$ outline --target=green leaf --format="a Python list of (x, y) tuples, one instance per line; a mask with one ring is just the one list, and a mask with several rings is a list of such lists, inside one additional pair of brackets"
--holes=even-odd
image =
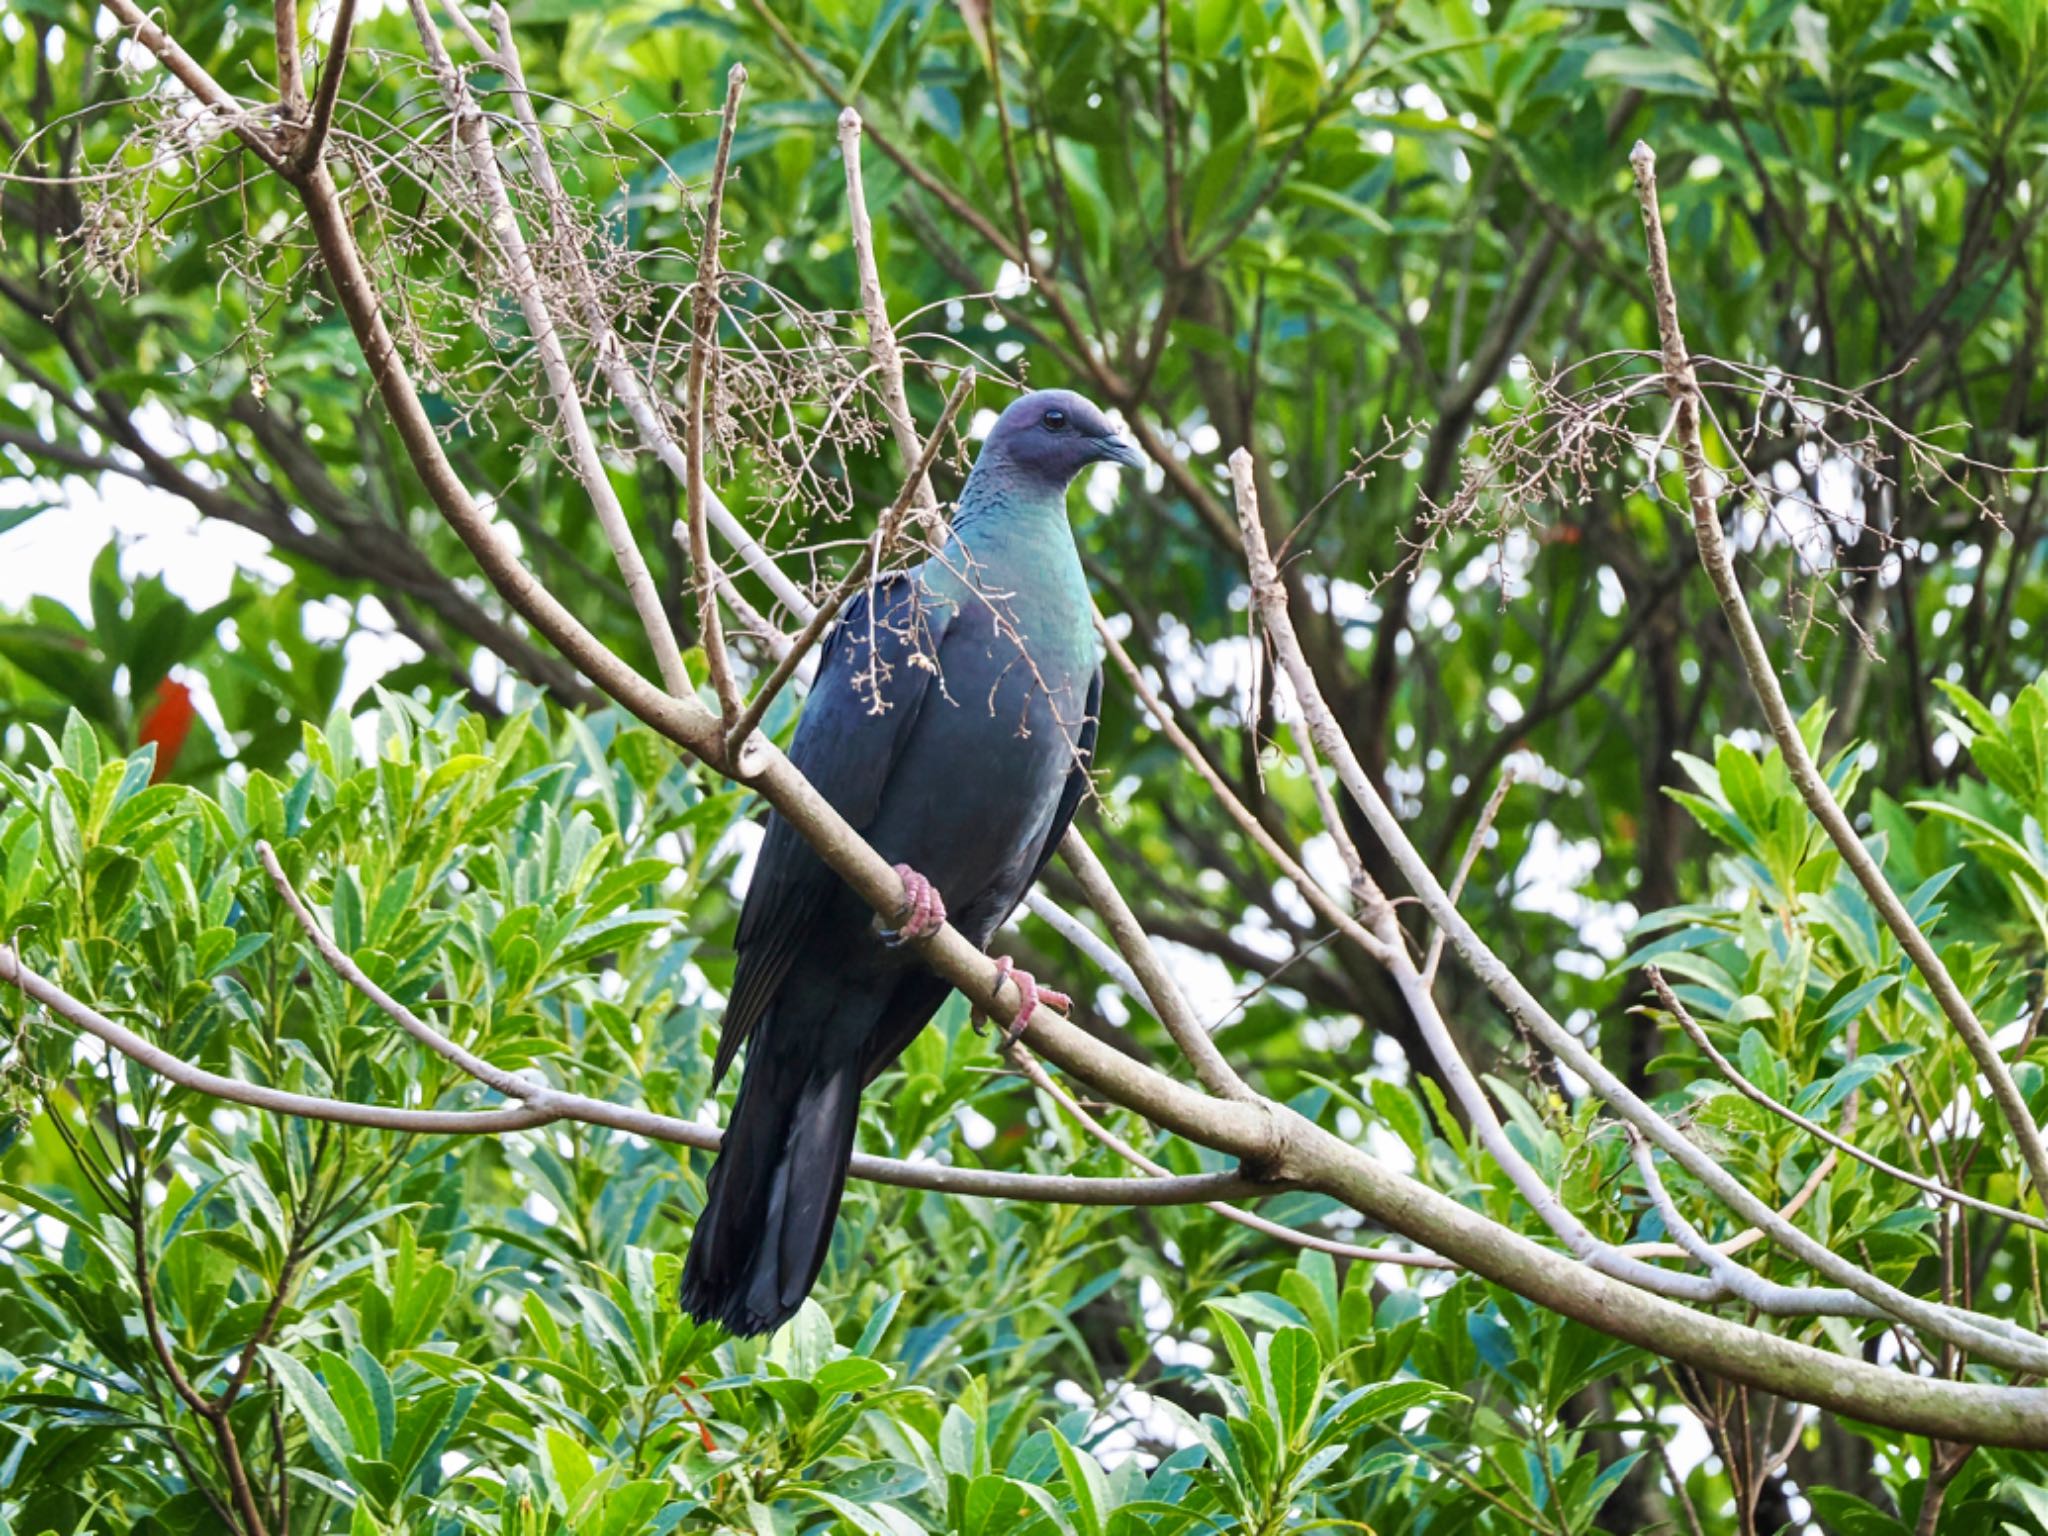
[(551, 1425), (541, 1427), (540, 1456), (542, 1473), (553, 1505), (559, 1512), (566, 1514), (575, 1506), (581, 1494), (597, 1475), (591, 1458), (580, 1442)]
[(1302, 1432), (1313, 1418), (1321, 1386), (1322, 1359), (1315, 1336), (1305, 1328), (1286, 1327), (1260, 1341), (1266, 1372), (1272, 1384), (1275, 1413), (1286, 1442), (1298, 1446)]
[(1093, 1456), (1074, 1447), (1056, 1427), (1052, 1430), (1052, 1441), (1066, 1480), (1068, 1495), (1074, 1504), (1074, 1522), (1081, 1536), (1102, 1536), (1113, 1504), (1107, 1478)]
[(828, 1487), (830, 1492), (841, 1499), (860, 1504), (904, 1500), (922, 1491), (929, 1483), (925, 1471), (900, 1461), (874, 1460), (849, 1469), (834, 1477)]
[(854, 1355), (825, 1364), (812, 1377), (812, 1383), (820, 1395), (827, 1397), (837, 1394), (868, 1392), (887, 1385), (891, 1379), (888, 1368), (873, 1360)]
[(1648, 92), (1707, 100), (1714, 98), (1713, 78), (1698, 59), (1676, 52), (1637, 47), (1612, 47), (1594, 53), (1583, 66), (1587, 80), (1610, 80)]
[(386, 1440), (372, 1394), (350, 1360), (329, 1350), (321, 1350), (315, 1357), (332, 1402), (346, 1424), (350, 1449), (364, 1456), (381, 1456), (386, 1448)]
[(271, 1346), (262, 1346), (261, 1354), (291, 1405), (302, 1420), (316, 1449), (337, 1477), (349, 1477), (348, 1457), (359, 1450), (367, 1456), (381, 1447), (355, 1444), (348, 1424), (329, 1393), (311, 1371), (292, 1356)]

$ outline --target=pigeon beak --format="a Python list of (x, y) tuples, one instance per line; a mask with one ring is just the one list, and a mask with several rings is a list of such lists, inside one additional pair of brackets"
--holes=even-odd
[(1131, 469), (1141, 469), (1146, 461), (1138, 448), (1121, 434), (1111, 433), (1098, 439), (1100, 460)]

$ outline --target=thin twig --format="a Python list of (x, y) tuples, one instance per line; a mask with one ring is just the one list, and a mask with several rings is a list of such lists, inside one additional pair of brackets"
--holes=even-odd
[(1875, 1156), (1768, 1094), (1745, 1076), (1713, 1043), (1656, 966), (1645, 966), (1645, 973), (1661, 1003), (1717, 1070), (1741, 1094), (1814, 1138), (1882, 1173), (1944, 1201), (1963, 1206), (2047, 1233), (2048, 1220), (1976, 1197), (1934, 1179), (1924, 1177)]
[(708, 533), (705, 474), (705, 411), (721, 307), (719, 294), (723, 205), (738, 110), (748, 77), (744, 65), (735, 63), (729, 72), (708, 194), (695, 284), (693, 333), (686, 382), (686, 499), (691, 556), (695, 574), (700, 640), (727, 735), (741, 714), (740, 697), (726, 650)]
[[(1450, 899), (1454, 904), (1459, 900), (1491, 827), (1516, 779), (1512, 767), (1504, 768), (1474, 827), (1448, 893)], [(1439, 927), (1433, 933), (1422, 969), (1422, 979), (1425, 987), (1433, 986), (1445, 942), (1444, 931)]]
[[(907, 399), (902, 355), (893, 329), (879, 275), (872, 227), (866, 203), (861, 162), (862, 118), (856, 109), (848, 105), (839, 116), (838, 129), (847, 190), (848, 216), (871, 355), (879, 378), (881, 398), (899, 449), (906, 462), (917, 462), (918, 437)], [(935, 495), (922, 469), (909, 477), (919, 513), (935, 518), (938, 509)]]
[(962, 374), (946, 402), (940, 419), (913, 462), (910, 471), (894, 502), (885, 512), (862, 559), (852, 565), (815, 611), (727, 732), (726, 751), (735, 762), (775, 698), (854, 593), (869, 583), (897, 548), (911, 503), (974, 385), (977, 376), (971, 367)]
[(690, 684), (675, 634), (608, 473), (586, 415), (574, 371), (546, 300), (544, 289), (500, 169), (488, 120), (473, 100), (443, 46), (423, 0), (410, 0), (414, 22), (466, 153), (476, 190), (488, 213), (486, 223), (519, 302), (566, 441), (566, 456), (611, 546), (630, 599), (652, 649), (665, 687), (673, 694), (687, 693)]
[(264, 117), (250, 111), (229, 93), (133, 0), (104, 0), (107, 9), (132, 33), (137, 44), (149, 52), (210, 111), (227, 123), (246, 146), (275, 171), (285, 172), (289, 164), (274, 143)]
[[(571, 272), (586, 331), (594, 342), (597, 365), (611, 391), (625, 407), (643, 443), (682, 484), (688, 481), (687, 458), (648, 392), (611, 323), (587, 261), (573, 262)], [(449, 10), (479, 53), (505, 74), (516, 120), (527, 143), (527, 161), (557, 224), (567, 224), (569, 200), (555, 166), (526, 81), (508, 14), (501, 5), (492, 4), (489, 13), (497, 46), (493, 50), (453, 4)], [(747, 567), (796, 618), (807, 617), (810, 608), (801, 590), (707, 485), (704, 504), (714, 527)], [(771, 637), (777, 632), (751, 607), (722, 569), (718, 580), (726, 602), (751, 630)]]

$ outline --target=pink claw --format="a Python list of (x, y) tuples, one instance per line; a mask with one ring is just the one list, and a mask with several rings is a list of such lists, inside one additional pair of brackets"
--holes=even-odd
[(926, 937), (942, 928), (947, 920), (947, 911), (939, 891), (925, 876), (906, 864), (897, 864), (893, 868), (905, 886), (906, 904), (899, 928), (882, 930), (881, 936), (886, 945), (894, 947)]
[(1030, 973), (1019, 968), (1010, 955), (997, 956), (997, 990), (1006, 979), (1013, 982), (1021, 994), (1020, 1005), (1011, 1023), (1003, 1032), (1001, 1043), (1005, 1048), (1014, 1043), (1025, 1031), (1036, 1007), (1044, 1005), (1062, 1014), (1069, 1013), (1073, 1006), (1073, 999), (1067, 994), (1038, 984)]

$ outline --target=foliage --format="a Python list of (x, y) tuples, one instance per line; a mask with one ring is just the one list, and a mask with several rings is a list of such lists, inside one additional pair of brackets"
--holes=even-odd
[[(224, 1491), (204, 1420), (181, 1406), (177, 1380), (208, 1396), (226, 1392), (258, 1486), (289, 1493), (292, 1529), (639, 1533), (688, 1528), (1085, 1532), (1295, 1529), (1304, 1510), (1334, 1521), (1444, 1519), (1487, 1530), (1495, 1500), (1581, 1530), (1626, 1466), (1600, 1467), (1556, 1415), (1616, 1354), (1593, 1336), (1466, 1281), (1436, 1298), (1374, 1290), (1371, 1267), (1278, 1254), (1203, 1210), (1159, 1210), (1154, 1238), (1112, 1213), (855, 1188), (820, 1300), (767, 1343), (727, 1343), (676, 1312), (677, 1246), (702, 1192), (702, 1157), (574, 1123), (468, 1144), (319, 1125), (224, 1107), (79, 1043), (58, 1021), (17, 1013), (10, 1070), (19, 1109), (4, 1189), (14, 1214), (0, 1289), (7, 1347), (0, 1355), (0, 1511), (16, 1530), (212, 1531)], [(76, 714), (0, 815), (6, 923), (30, 960), (178, 1055), (264, 1084), (388, 1104), (465, 1106), (476, 1085), (418, 1049), (323, 967), (248, 851), (265, 836), (375, 980), (488, 1058), (665, 1110), (702, 1099), (711, 1025), (683, 922), (721, 900), (735, 811), (639, 731), (570, 719), (552, 740), (530, 714), (489, 731), (476, 717), (388, 698), (377, 712), (310, 730), (283, 779), (256, 770), (216, 796), (148, 781), (151, 755), (114, 756)], [(978, 1152), (963, 1128), (971, 1116), (1027, 1124), (955, 1010), (870, 1100), (870, 1144), (1027, 1168), (1099, 1163), (1041, 1123)], [(1474, 1445), (1507, 1486), (1492, 1493), (1430, 1474)], [(1122, 1330), (1109, 1299), (1137, 1282), (1147, 1294), (1146, 1329)], [(1147, 1472), (1131, 1447), (1160, 1447)]]

